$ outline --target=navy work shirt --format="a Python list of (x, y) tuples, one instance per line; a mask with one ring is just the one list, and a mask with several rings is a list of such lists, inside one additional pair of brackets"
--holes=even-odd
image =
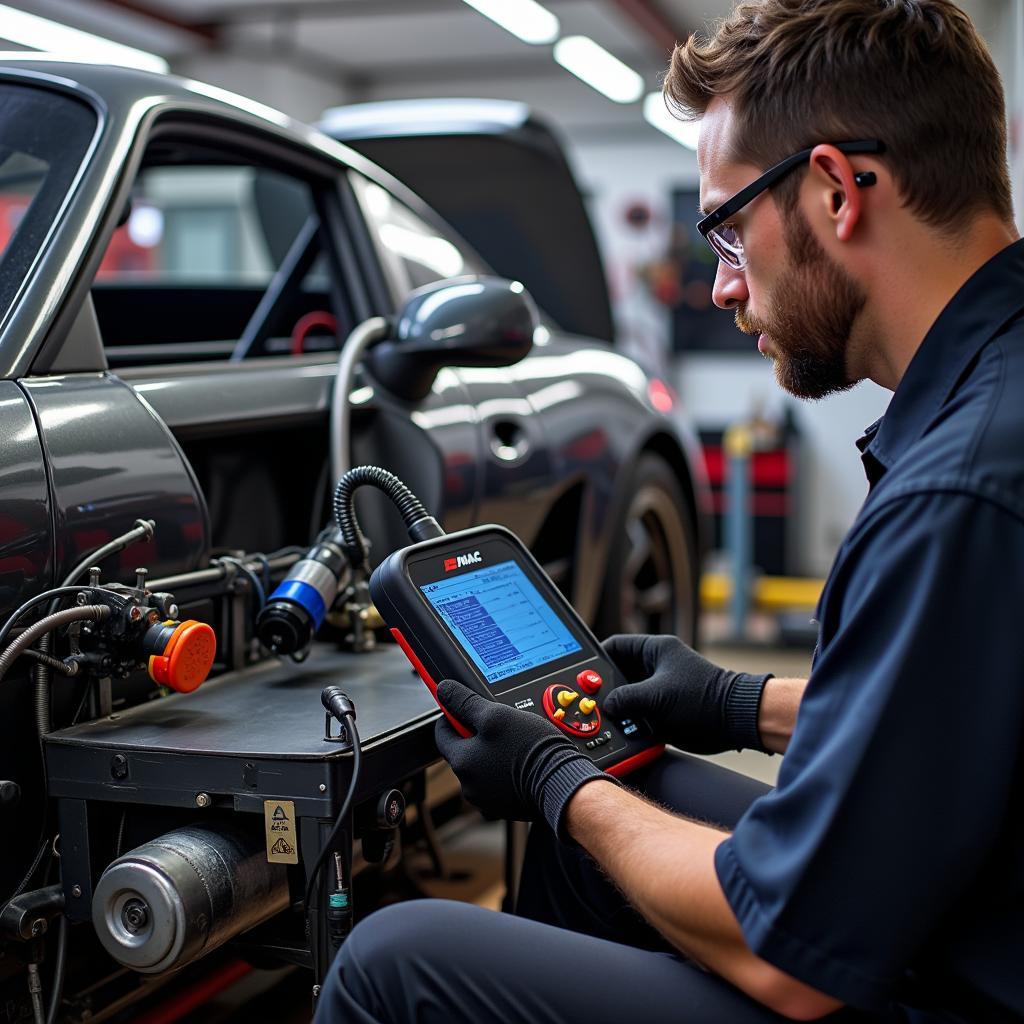
[(1018, 241), (987, 262), (956, 294), (927, 334), (894, 394), (886, 414), (859, 443), (870, 486), (868, 496), (835, 561), (819, 605), (820, 645), (775, 791), (757, 801), (716, 853), (717, 876), (752, 950), (784, 971), (843, 1002), (901, 1020), (991, 1022), (1024, 1018), (1024, 244)]

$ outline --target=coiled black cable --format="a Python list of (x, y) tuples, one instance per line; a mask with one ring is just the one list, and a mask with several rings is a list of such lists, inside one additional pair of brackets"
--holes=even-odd
[(367, 484), (378, 488), (388, 496), (401, 514), (410, 537), (415, 541), (442, 536), (444, 531), (413, 492), (395, 475), (380, 467), (364, 466), (351, 469), (342, 476), (335, 490), (333, 506), (336, 521), (353, 564), (367, 573), (369, 569), (369, 545), (357, 522), (354, 507), (354, 493), (359, 488)]

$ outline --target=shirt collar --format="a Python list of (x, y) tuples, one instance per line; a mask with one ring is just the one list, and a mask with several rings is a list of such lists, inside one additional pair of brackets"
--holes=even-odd
[(896, 390), (883, 418), (870, 426), (858, 443), (871, 485), (918, 439), (953, 392), (960, 378), (980, 350), (1011, 320), (1024, 308), (1024, 242), (1022, 238), (1000, 251), (973, 274), (948, 303), (925, 336)]

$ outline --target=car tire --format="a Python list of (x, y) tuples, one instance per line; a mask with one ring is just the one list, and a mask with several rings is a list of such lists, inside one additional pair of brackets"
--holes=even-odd
[(696, 532), (688, 504), (674, 471), (663, 458), (653, 453), (642, 453), (621, 492), (625, 497), (614, 526), (597, 621), (597, 635), (601, 638), (617, 633), (648, 633), (676, 635), (691, 645), (696, 643), (699, 586)]

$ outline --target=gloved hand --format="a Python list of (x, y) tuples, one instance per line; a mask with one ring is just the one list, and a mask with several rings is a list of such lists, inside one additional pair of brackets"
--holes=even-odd
[(758, 711), (763, 689), (771, 674), (757, 676), (729, 671), (712, 664), (674, 636), (616, 635), (601, 644), (609, 657), (619, 667), (628, 682), (612, 691), (602, 702), (605, 716), (617, 720), (628, 718), (646, 720), (657, 739), (694, 753), (705, 754), (720, 753), (730, 749), (764, 749), (757, 728)]
[(446, 678), (437, 685), (437, 699), (452, 716), (475, 734), (463, 739), (445, 718), (439, 719), (434, 729), (437, 746), (460, 780), (465, 797), (489, 817), (517, 820), (535, 820), (543, 817), (560, 838), (565, 838), (563, 816), (568, 800), (583, 784), (596, 778), (613, 781), (552, 724), (537, 714), (522, 711), (488, 700), (457, 681)]

